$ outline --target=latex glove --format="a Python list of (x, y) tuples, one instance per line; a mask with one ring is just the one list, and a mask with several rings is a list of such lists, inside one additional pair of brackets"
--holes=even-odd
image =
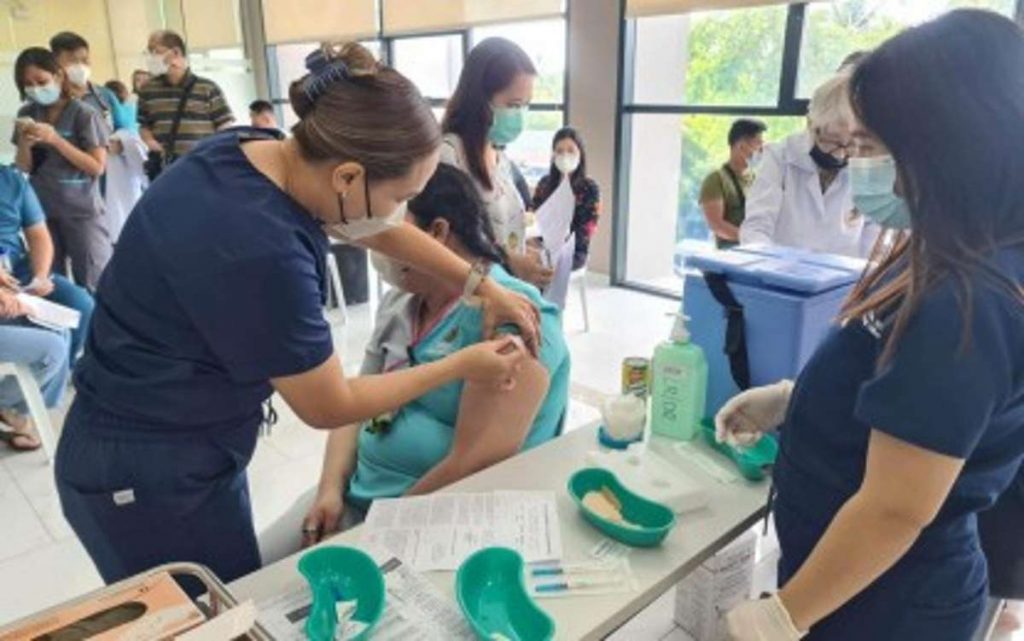
[(757, 443), (765, 432), (772, 431), (780, 427), (785, 419), (793, 388), (792, 381), (784, 380), (772, 385), (750, 389), (732, 398), (718, 413), (715, 419), (716, 439), (735, 447), (749, 447)]
[(799, 631), (794, 624), (791, 617), (777, 594), (768, 598), (741, 603), (726, 614), (727, 639), (731, 641), (797, 641), (807, 634)]

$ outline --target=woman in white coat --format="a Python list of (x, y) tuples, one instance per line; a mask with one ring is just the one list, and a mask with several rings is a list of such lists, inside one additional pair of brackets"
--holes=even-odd
[(746, 200), (746, 216), (740, 231), (741, 244), (773, 244), (851, 256), (868, 256), (878, 234), (877, 226), (865, 223), (864, 217), (854, 208), (846, 165), (851, 142), (851, 114), (847, 94), (848, 72), (841, 72), (816, 89), (809, 107), (807, 130), (793, 135), (780, 142), (766, 145), (756, 179)]

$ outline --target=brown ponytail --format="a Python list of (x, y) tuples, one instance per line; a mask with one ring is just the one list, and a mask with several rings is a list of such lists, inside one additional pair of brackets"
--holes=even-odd
[(300, 120), (291, 130), (303, 156), (310, 160), (326, 160), (353, 161), (363, 165), (371, 178), (394, 178), (406, 175), (414, 163), (434, 151), (440, 145), (440, 128), (430, 108), (413, 83), (396, 71), (379, 63), (366, 48), (356, 43), (334, 44), (324, 43), (321, 49), (323, 57), (342, 71), (328, 79), (313, 71), (292, 83), (289, 90), (290, 103)]

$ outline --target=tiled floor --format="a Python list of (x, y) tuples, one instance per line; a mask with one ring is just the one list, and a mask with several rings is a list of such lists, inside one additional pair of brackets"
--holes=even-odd
[[(101, 586), (101, 582), (90, 561), (61, 515), (52, 479), (52, 468), (46, 465), (42, 453), (16, 454), (0, 447), (0, 624)], [(566, 318), (566, 332), (573, 356), (572, 395), (568, 429), (589, 423), (599, 416), (594, 406), (602, 394), (618, 390), (621, 360), (626, 356), (650, 354), (655, 344), (666, 336), (671, 322), (665, 316), (677, 306), (671, 300), (608, 287), (592, 277), (589, 293), (591, 332), (582, 334), (581, 309), (576, 291), (571, 292)], [(261, 439), (249, 471), (256, 525), (260, 532), (295, 506), (296, 499), (315, 485), (319, 473), (325, 434), (302, 425), (281, 401), (275, 405), (281, 417), (271, 436)], [(672, 623), (673, 592), (669, 593), (611, 637), (617, 641), (686, 641), (686, 635)], [(331, 312), (337, 346), (348, 374), (357, 371), (372, 322), (370, 305), (350, 307), (348, 324), (341, 326), (337, 312)], [(757, 567), (757, 583), (767, 588), (774, 579), (771, 557)]]

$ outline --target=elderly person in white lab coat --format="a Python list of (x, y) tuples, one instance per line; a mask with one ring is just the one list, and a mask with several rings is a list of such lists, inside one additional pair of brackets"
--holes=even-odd
[(740, 243), (745, 244), (775, 244), (836, 254), (862, 257), (868, 255), (878, 235), (878, 227), (868, 223), (854, 208), (846, 165), (850, 148), (853, 117), (848, 98), (849, 71), (841, 71), (816, 89), (810, 103), (807, 130), (793, 135), (782, 141), (765, 146), (763, 156), (746, 202), (746, 217), (740, 229)]

